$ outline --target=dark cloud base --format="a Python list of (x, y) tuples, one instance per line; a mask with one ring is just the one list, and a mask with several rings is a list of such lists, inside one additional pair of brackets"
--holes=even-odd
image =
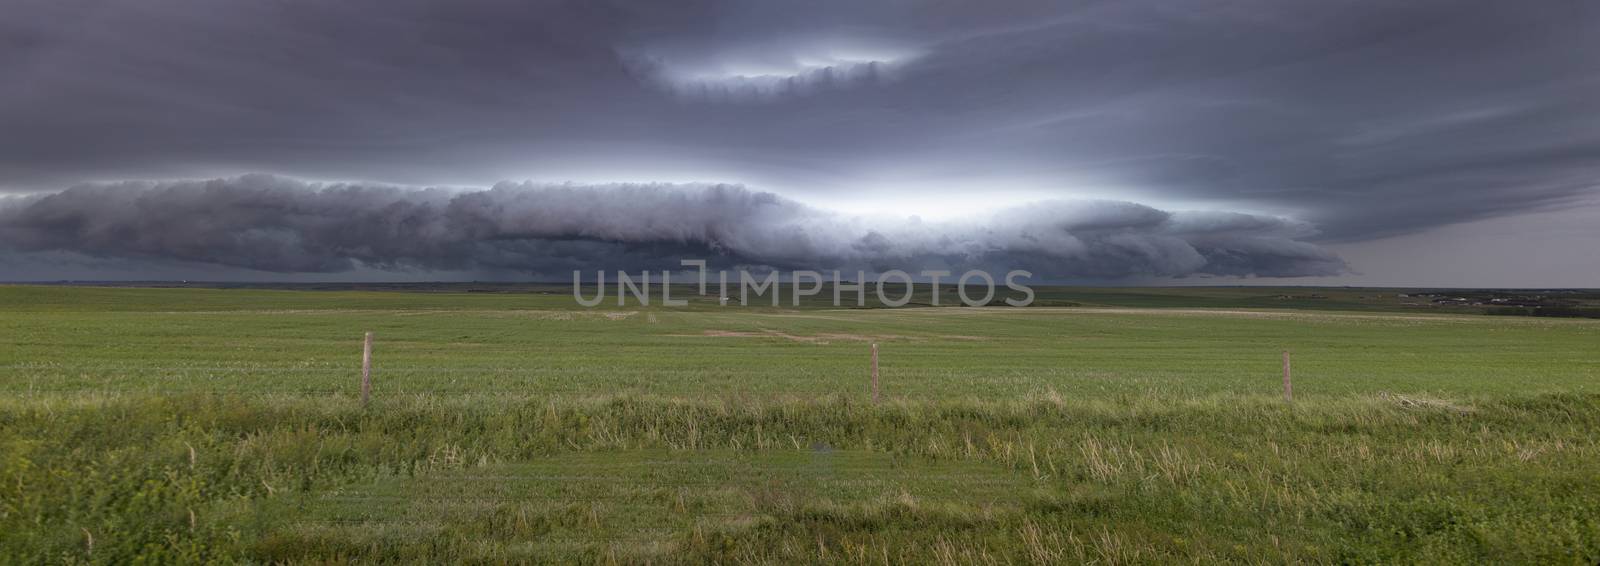
[(1346, 268), (1337, 255), (1303, 240), (1316, 232), (1307, 224), (1281, 218), (1228, 212), (1171, 212), (1121, 201), (1053, 201), (1024, 203), (977, 220), (935, 223), (914, 218), (857, 217), (809, 207), (774, 194), (732, 185), (609, 184), (597, 185), (502, 183), (485, 190), (309, 183), (269, 174), (210, 180), (81, 185), (62, 192), (0, 199), (0, 248), (20, 258), (85, 257), (109, 263), (204, 265), (283, 274), (470, 272), (537, 278), (566, 277), (573, 270), (679, 269), (679, 258), (706, 258), (717, 266), (816, 270), (1027, 269), (1043, 280), (1162, 278), (1198, 276), (1281, 277), (1338, 275)]

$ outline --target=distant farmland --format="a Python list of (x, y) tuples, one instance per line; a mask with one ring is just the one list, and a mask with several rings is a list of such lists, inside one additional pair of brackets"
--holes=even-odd
[[(517, 562), (521, 561), (962, 563), (1071, 562), (1598, 562), (1600, 549), (1600, 320), (1482, 315), (1498, 307), (1414, 300), (1406, 290), (1281, 288), (1109, 289), (1041, 288), (1033, 308), (718, 307), (713, 296), (684, 307), (575, 307), (569, 288), (485, 286), (318, 290), (2, 286), (0, 305), (0, 562), (273, 561)], [(361, 337), (375, 332), (373, 402), (363, 409), (358, 399)], [(879, 344), (882, 401), (868, 395), (868, 354)], [(1283, 400), (1282, 352), (1292, 352), (1294, 401)], [(1546, 300), (1593, 306), (1590, 294), (1568, 292)]]

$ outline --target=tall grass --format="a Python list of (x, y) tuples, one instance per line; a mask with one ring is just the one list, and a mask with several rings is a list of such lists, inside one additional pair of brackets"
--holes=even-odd
[[(9, 563), (330, 560), (510, 561), (529, 560), (704, 562), (810, 561), (960, 563), (1067, 560), (1115, 563), (1190, 561), (1433, 562), (1488, 561), (1594, 563), (1600, 553), (1600, 394), (1565, 394), (1453, 399), (1372, 394), (1290, 406), (1269, 395), (1068, 399), (1048, 393), (1015, 400), (892, 401), (877, 406), (844, 397), (716, 397), (483, 395), (379, 397), (366, 411), (346, 396), (55, 394), (0, 399), (0, 544)], [(318, 496), (386, 484), (400, 496), (461, 474), (510, 474), (520, 462), (580, 462), (549, 473), (596, 494), (635, 485), (635, 501), (607, 507), (592, 496), (553, 497), (536, 475), (512, 491), (497, 481), (406, 512), (374, 508), (350, 529), (307, 528), (301, 519), (318, 514)], [(762, 467), (782, 482), (741, 481), (732, 472), (713, 495), (672, 489), (708, 485), (689, 476), (653, 476), (620, 468), (661, 453), (718, 470), (740, 460), (729, 456), (831, 453), (887, 456), (911, 474), (860, 497), (836, 497), (828, 482), (855, 476), (781, 461)], [(583, 533), (657, 508), (666, 522), (677, 499), (698, 497), (722, 519), (614, 539), (560, 540), (559, 533)], [(1012, 487), (974, 495), (913, 472), (966, 462), (987, 467), (964, 471), (963, 483), (987, 476)]]

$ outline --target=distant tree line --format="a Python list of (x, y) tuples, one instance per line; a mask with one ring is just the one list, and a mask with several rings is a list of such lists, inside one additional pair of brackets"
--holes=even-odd
[(1522, 316), (1574, 318), (1600, 318), (1600, 308), (1566, 307), (1536, 307), (1532, 308), (1522, 307), (1498, 307), (1486, 309), (1486, 314), (1495, 315)]

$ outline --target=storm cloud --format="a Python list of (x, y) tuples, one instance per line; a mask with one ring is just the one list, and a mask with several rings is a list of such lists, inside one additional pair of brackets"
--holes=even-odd
[[(992, 2), (662, 0), (12, 0), (0, 22), (0, 192), (49, 192), (84, 183), (140, 179), (231, 178), (254, 171), (315, 180), (363, 180), (400, 186), (490, 186), (506, 178), (595, 188), (613, 183), (741, 185), (827, 210), (956, 216), (1037, 201), (1124, 201), (1164, 210), (1219, 210), (1293, 219), (1316, 228), (1247, 245), (1238, 235), (1212, 253), (1201, 236), (1177, 236), (1203, 256), (1208, 270), (1271, 272), (1296, 261), (1259, 264), (1261, 254), (1290, 253), (1284, 241), (1335, 247), (1438, 232), (1448, 227), (1571, 209), (1600, 198), (1600, 194), (1600, 3), (1577, 0), (1516, 3), (1481, 0), (1225, 0), (1193, 4), (1160, 0), (1000, 0)], [(540, 240), (559, 256), (605, 240)], [(1151, 273), (1188, 273), (1179, 254), (1150, 264)], [(329, 269), (343, 261), (311, 252), (297, 268)], [(418, 250), (417, 265), (449, 265), (434, 251)]]
[(506, 182), (481, 190), (308, 183), (265, 174), (215, 180), (78, 186), (58, 193), (0, 199), (0, 245), (24, 253), (66, 252), (110, 260), (151, 260), (209, 264), (261, 271), (325, 273), (368, 268), (396, 270), (476, 270), (552, 277), (577, 269), (679, 269), (679, 259), (705, 258), (719, 265), (774, 268), (867, 270), (951, 268), (1027, 269), (1046, 279), (1165, 277), (1198, 275), (1275, 276), (1332, 275), (1344, 268), (1337, 256), (1299, 239), (1313, 234), (1308, 225), (1279, 218), (1235, 213), (1165, 211), (1124, 201), (1038, 202), (963, 221), (931, 222), (914, 218), (862, 217), (815, 209), (778, 196), (733, 185), (545, 185)]

